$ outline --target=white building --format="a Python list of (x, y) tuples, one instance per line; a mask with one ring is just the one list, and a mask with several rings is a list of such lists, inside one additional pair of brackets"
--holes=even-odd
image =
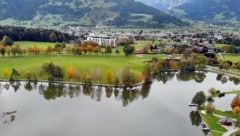
[(104, 35), (97, 35), (99, 36), (94, 35), (90, 35), (88, 36), (87, 37), (87, 41), (91, 41), (97, 43), (101, 46), (107, 46), (116, 47), (116, 44), (117, 38), (115, 37)]

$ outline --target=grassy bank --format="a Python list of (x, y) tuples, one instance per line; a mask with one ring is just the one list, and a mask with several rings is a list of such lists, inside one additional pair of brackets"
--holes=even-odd
[(223, 59), (226, 60), (224, 61), (229, 60), (235, 63), (235, 62), (239, 62), (240, 61), (239, 57), (240, 59), (240, 54), (224, 54), (223, 57)]
[(47, 48), (49, 46), (54, 47), (56, 43), (54, 42), (41, 42), (27, 41), (15, 41), (14, 44), (16, 44), (20, 45), (21, 48), (26, 49), (27, 49), (34, 46), (42, 48)]
[(206, 122), (212, 133), (212, 136), (220, 136), (227, 131), (226, 129), (217, 123), (219, 119), (218, 117), (211, 115), (207, 115), (201, 114), (202, 118), (203, 118), (204, 122)]
[[(14, 57), (10, 57), (0, 58), (0, 62), (1, 66), (0, 69), (1, 73), (0, 74), (0, 78), (5, 78), (9, 78), (9, 75), (6, 77), (3, 76), (2, 70), (8, 70), (9, 74), (10, 74), (11, 73), (11, 69), (14, 68), (20, 72), (21, 74), (20, 78), (24, 78), (23, 74), (27, 71), (35, 71), (41, 67), (43, 63), (47, 63), (52, 62), (55, 64), (60, 66), (66, 72), (67, 68), (72, 67), (80, 71), (81, 72), (89, 72), (93, 69), (97, 68), (101, 70), (103, 77), (104, 80), (105, 78), (106, 72), (110, 71), (114, 74), (118, 72), (121, 72), (123, 68), (126, 64), (130, 66), (132, 71), (135, 72), (141, 73), (142, 72), (145, 65), (142, 60), (147, 60), (152, 58), (154, 56), (150, 55), (146, 55), (142, 57), (130, 56), (129, 57), (113, 55), (114, 56), (107, 56), (97, 55), (99, 56), (91, 55), (80, 55), (82, 56), (74, 55), (69, 55), (71, 56), (63, 55), (56, 55), (54, 56), (34, 56)], [(158, 55), (159, 59), (165, 55)]]

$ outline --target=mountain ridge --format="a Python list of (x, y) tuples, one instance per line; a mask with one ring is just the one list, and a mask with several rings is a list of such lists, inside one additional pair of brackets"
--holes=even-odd
[(181, 5), (188, 1), (189, 0), (135, 0), (143, 3), (145, 3), (147, 5), (151, 6), (157, 9), (162, 11), (166, 11)]
[(223, 22), (230, 23), (235, 23), (240, 22), (240, 1), (238, 0), (200, 0), (202, 1), (196, 0), (189, 0), (189, 1), (182, 5), (174, 9), (169, 11), (169, 13), (180, 18), (186, 18), (194, 20), (206, 21), (215, 22), (220, 22), (225, 23)]
[(174, 17), (170, 16), (151, 7), (145, 5), (139, 2), (135, 2), (134, 0), (20, 0), (0, 0), (0, 20), (9, 20), (13, 22), (17, 25), (20, 25), (24, 23), (28, 25), (37, 25), (35, 24), (45, 25), (49, 24), (56, 25), (67, 25), (65, 24), (80, 25), (92, 26), (101, 25), (107, 26), (128, 27), (162, 27), (169, 24), (180, 26), (187, 24)]

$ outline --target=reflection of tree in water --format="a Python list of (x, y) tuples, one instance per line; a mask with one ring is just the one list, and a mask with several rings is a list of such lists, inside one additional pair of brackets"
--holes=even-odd
[(24, 84), (24, 88), (28, 91), (32, 91), (33, 89), (33, 87), (30, 82), (28, 82)]
[(153, 78), (154, 78), (158, 81), (162, 81), (164, 84), (168, 81), (167, 74), (165, 73), (157, 73), (159, 74), (154, 74)]
[(168, 83), (166, 82), (171, 80), (176, 76), (178, 80), (183, 81), (188, 81), (193, 80), (198, 83), (202, 83), (206, 77), (206, 74), (203, 72), (177, 72), (179, 73), (173, 72), (161, 72), (163, 73), (154, 74), (153, 77), (154, 78), (158, 81), (162, 81), (164, 84)]
[(177, 73), (177, 79), (181, 81), (188, 81), (193, 80), (193, 73), (191, 72), (181, 72)]
[(8, 125), (16, 120), (16, 115), (14, 115), (18, 112), (16, 111), (12, 111), (10, 112), (4, 112), (2, 113), (3, 123), (4, 125)]
[(138, 99), (140, 95), (140, 92), (137, 90), (124, 90), (122, 93), (122, 98), (121, 96), (122, 100), (122, 103), (124, 107), (125, 107), (131, 103), (135, 100), (139, 100)]
[(113, 88), (109, 87), (106, 87), (105, 90), (106, 98), (111, 98), (113, 92)]
[(178, 73), (177, 74), (177, 79), (181, 81), (189, 81), (193, 80), (198, 83), (202, 83), (206, 77), (206, 74), (203, 72), (180, 72)]
[(4, 89), (9, 90), (10, 86), (10, 84), (8, 83), (6, 83), (3, 85)]
[(217, 74), (216, 80), (219, 81), (222, 79), (223, 75), (224, 74)]
[(236, 78), (232, 78), (234, 79), (232, 80), (235, 85), (239, 85), (240, 83), (240, 79)]
[[(26, 91), (31, 91), (35, 90), (47, 100), (56, 100), (57, 98), (66, 97), (72, 98), (77, 97), (82, 93), (83, 95), (88, 96), (93, 100), (100, 102), (103, 96), (103, 93), (105, 93), (105, 98), (110, 98), (114, 97), (118, 101), (122, 101), (123, 106), (126, 106), (132, 103), (140, 98), (144, 99), (147, 98), (150, 92), (151, 85), (143, 85), (142, 87), (138, 87), (127, 90), (117, 88), (107, 87), (98, 86), (94, 86), (88, 87), (90, 86), (79, 85), (69, 84), (69, 85), (61, 83), (53, 83), (49, 84), (45, 83), (41, 83), (38, 85), (34, 83), (28, 82), (21, 82), (22, 84), (22, 88), (23, 86)], [(21, 86), (20, 82), (15, 82), (17, 83), (11, 84), (11, 85), (15, 92), (17, 92), (17, 91)], [(7, 86), (8, 90), (10, 85), (6, 83), (4, 86)]]
[(151, 86), (152, 85), (143, 85), (141, 89), (141, 92), (140, 92), (143, 99), (147, 98), (150, 92)]
[(164, 84), (168, 82), (166, 81), (168, 81), (172, 80), (175, 76), (175, 72), (162, 72), (160, 73), (154, 74), (153, 77), (154, 78), (158, 81), (162, 81)]
[(225, 76), (222, 74), (218, 74), (217, 73), (216, 80), (222, 82), (220, 83), (224, 84), (228, 82), (228, 80), (232, 82), (236, 85), (239, 85), (240, 83), (240, 79), (236, 77), (229, 77)]
[[(198, 127), (202, 124), (202, 120), (203, 121), (199, 112), (197, 111), (191, 111), (189, 116), (191, 121), (192, 125)], [(209, 135), (209, 132), (211, 131), (207, 130), (202, 130), (202, 132), (203, 132), (205, 136)]]
[(93, 88), (91, 92), (91, 95), (90, 96), (92, 100), (97, 100), (95, 101), (100, 102), (101, 101), (102, 93), (102, 87), (96, 87), (98, 88)]
[(12, 83), (11, 84), (11, 85), (14, 90), (14, 92), (17, 92), (21, 85), (21, 83), (17, 81), (16, 81)]
[(147, 98), (150, 92), (150, 89), (151, 85), (144, 85), (139, 89), (123, 90), (119, 90), (115, 88), (107, 87), (105, 88), (100, 86), (94, 87), (88, 87), (76, 85), (67, 85), (69, 86), (62, 84), (53, 84), (47, 85), (41, 84), (38, 86), (39, 94), (43, 95), (46, 100), (54, 100), (57, 98), (61, 97), (65, 97), (69, 96), (69, 98), (78, 97), (81, 93), (81, 89), (83, 95), (88, 96), (93, 100), (100, 102), (102, 98), (103, 89), (105, 89), (105, 97), (107, 98), (111, 98), (113, 95), (117, 101), (118, 100), (122, 101), (123, 106), (126, 106), (133, 102), (141, 97), (142, 99)]
[(198, 126), (196, 127), (200, 126), (200, 125), (202, 121), (202, 119), (198, 111), (191, 111), (189, 117), (190, 115), (190, 119), (193, 126)]
[(193, 74), (193, 78), (195, 82), (196, 81), (198, 83), (202, 83), (206, 77), (206, 74), (202, 72), (197, 72)]

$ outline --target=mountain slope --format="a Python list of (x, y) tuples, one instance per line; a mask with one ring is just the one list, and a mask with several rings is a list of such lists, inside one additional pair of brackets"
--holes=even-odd
[(240, 0), (189, 0), (188, 2), (170, 11), (171, 14), (181, 17), (189, 18), (195, 20), (209, 21), (220, 22), (239, 22), (240, 20)]
[(135, 0), (143, 3), (145, 3), (147, 5), (151, 6), (162, 11), (170, 10), (171, 9), (181, 5), (188, 1), (189, 0)]
[(9, 20), (16, 24), (20, 24), (35, 25), (37, 24), (42, 25), (64, 25), (68, 24), (79, 25), (93, 26), (100, 25), (119, 26), (150, 27), (159, 27), (163, 26), (167, 24), (180, 25), (186, 25), (185, 23), (177, 19), (155, 9), (151, 7), (145, 5), (139, 2), (135, 2), (134, 0), (20, 0), (0, 0), (0, 20)]

